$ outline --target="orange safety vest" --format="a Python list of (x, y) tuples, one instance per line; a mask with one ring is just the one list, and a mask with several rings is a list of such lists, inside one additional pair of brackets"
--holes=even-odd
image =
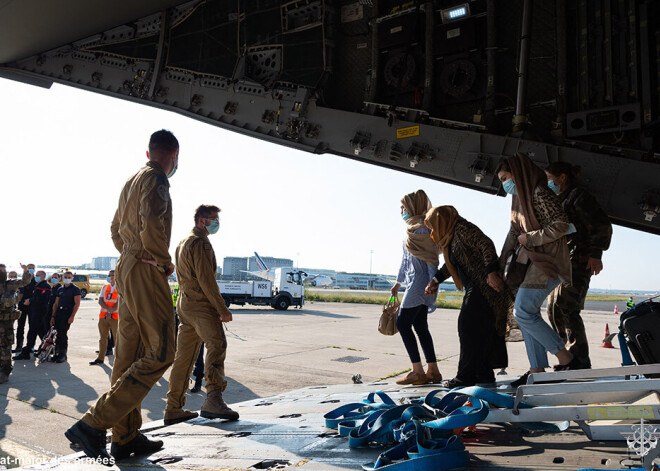
[[(112, 285), (108, 284), (103, 287), (101, 291), (101, 296), (105, 302), (108, 306), (112, 307), (117, 303), (118, 297), (118, 293), (116, 289), (112, 287)], [(103, 319), (107, 316), (108, 311), (102, 308), (100, 312), (99, 318)], [(118, 319), (118, 312), (112, 312), (112, 318), (116, 320)]]

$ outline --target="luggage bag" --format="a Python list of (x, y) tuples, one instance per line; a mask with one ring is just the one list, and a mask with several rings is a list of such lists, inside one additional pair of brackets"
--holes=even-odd
[(647, 364), (660, 363), (660, 303), (655, 302), (648, 300), (637, 305), (621, 315), (621, 329), (625, 336), (627, 345), (638, 365)]

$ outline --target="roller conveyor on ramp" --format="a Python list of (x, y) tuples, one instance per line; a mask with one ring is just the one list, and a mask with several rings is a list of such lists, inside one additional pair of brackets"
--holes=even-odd
[[(643, 462), (629, 448), (622, 433), (630, 433), (643, 417), (648, 424), (660, 423), (660, 379), (647, 378), (660, 372), (660, 364), (628, 367), (538, 374), (529, 376), (528, 384), (515, 389), (505, 387), (512, 377), (490, 390), (514, 395), (514, 406), (509, 409), (491, 408), (487, 418), (472, 431), (463, 432), (462, 438), (470, 455), (469, 469), (535, 470), (622, 469), (630, 467), (651, 469), (651, 463), (660, 450), (652, 450)], [(119, 462), (114, 469), (160, 470), (165, 469), (218, 470), (270, 469), (321, 470), (359, 470), (363, 464), (374, 461), (387, 447), (349, 448), (346, 438), (325, 427), (323, 415), (343, 404), (362, 401), (370, 392), (383, 391), (398, 403), (420, 398), (437, 389), (437, 385), (406, 387), (383, 382), (367, 384), (351, 384), (303, 388), (287, 393), (234, 404), (241, 415), (241, 421), (232, 422), (199, 418), (165, 428), (160, 420), (146, 425), (142, 429), (146, 435), (164, 440), (164, 448), (155, 454)], [(77, 470), (109, 468), (76, 461), (84, 456), (79, 453), (35, 468)], [(571, 427), (560, 433), (539, 432), (525, 427), (525, 422), (558, 422), (571, 420)], [(537, 383), (558, 380), (565, 381), (552, 384)]]

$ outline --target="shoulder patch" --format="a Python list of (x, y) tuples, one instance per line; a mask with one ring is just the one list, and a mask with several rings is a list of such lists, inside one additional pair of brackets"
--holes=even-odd
[(168, 186), (162, 185), (162, 184), (157, 186), (156, 191), (159, 197), (163, 200), (167, 202), (170, 201), (169, 189)]

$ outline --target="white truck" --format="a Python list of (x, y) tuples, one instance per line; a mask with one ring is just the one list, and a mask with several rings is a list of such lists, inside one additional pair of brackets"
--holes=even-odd
[(252, 281), (217, 281), (219, 289), (228, 308), (231, 304), (242, 305), (248, 304), (255, 305), (270, 306), (278, 310), (286, 310), (290, 306), (304, 306), (304, 298), (303, 272), (290, 267), (288, 268), (277, 268), (273, 270), (274, 276), (272, 281), (267, 279)]

